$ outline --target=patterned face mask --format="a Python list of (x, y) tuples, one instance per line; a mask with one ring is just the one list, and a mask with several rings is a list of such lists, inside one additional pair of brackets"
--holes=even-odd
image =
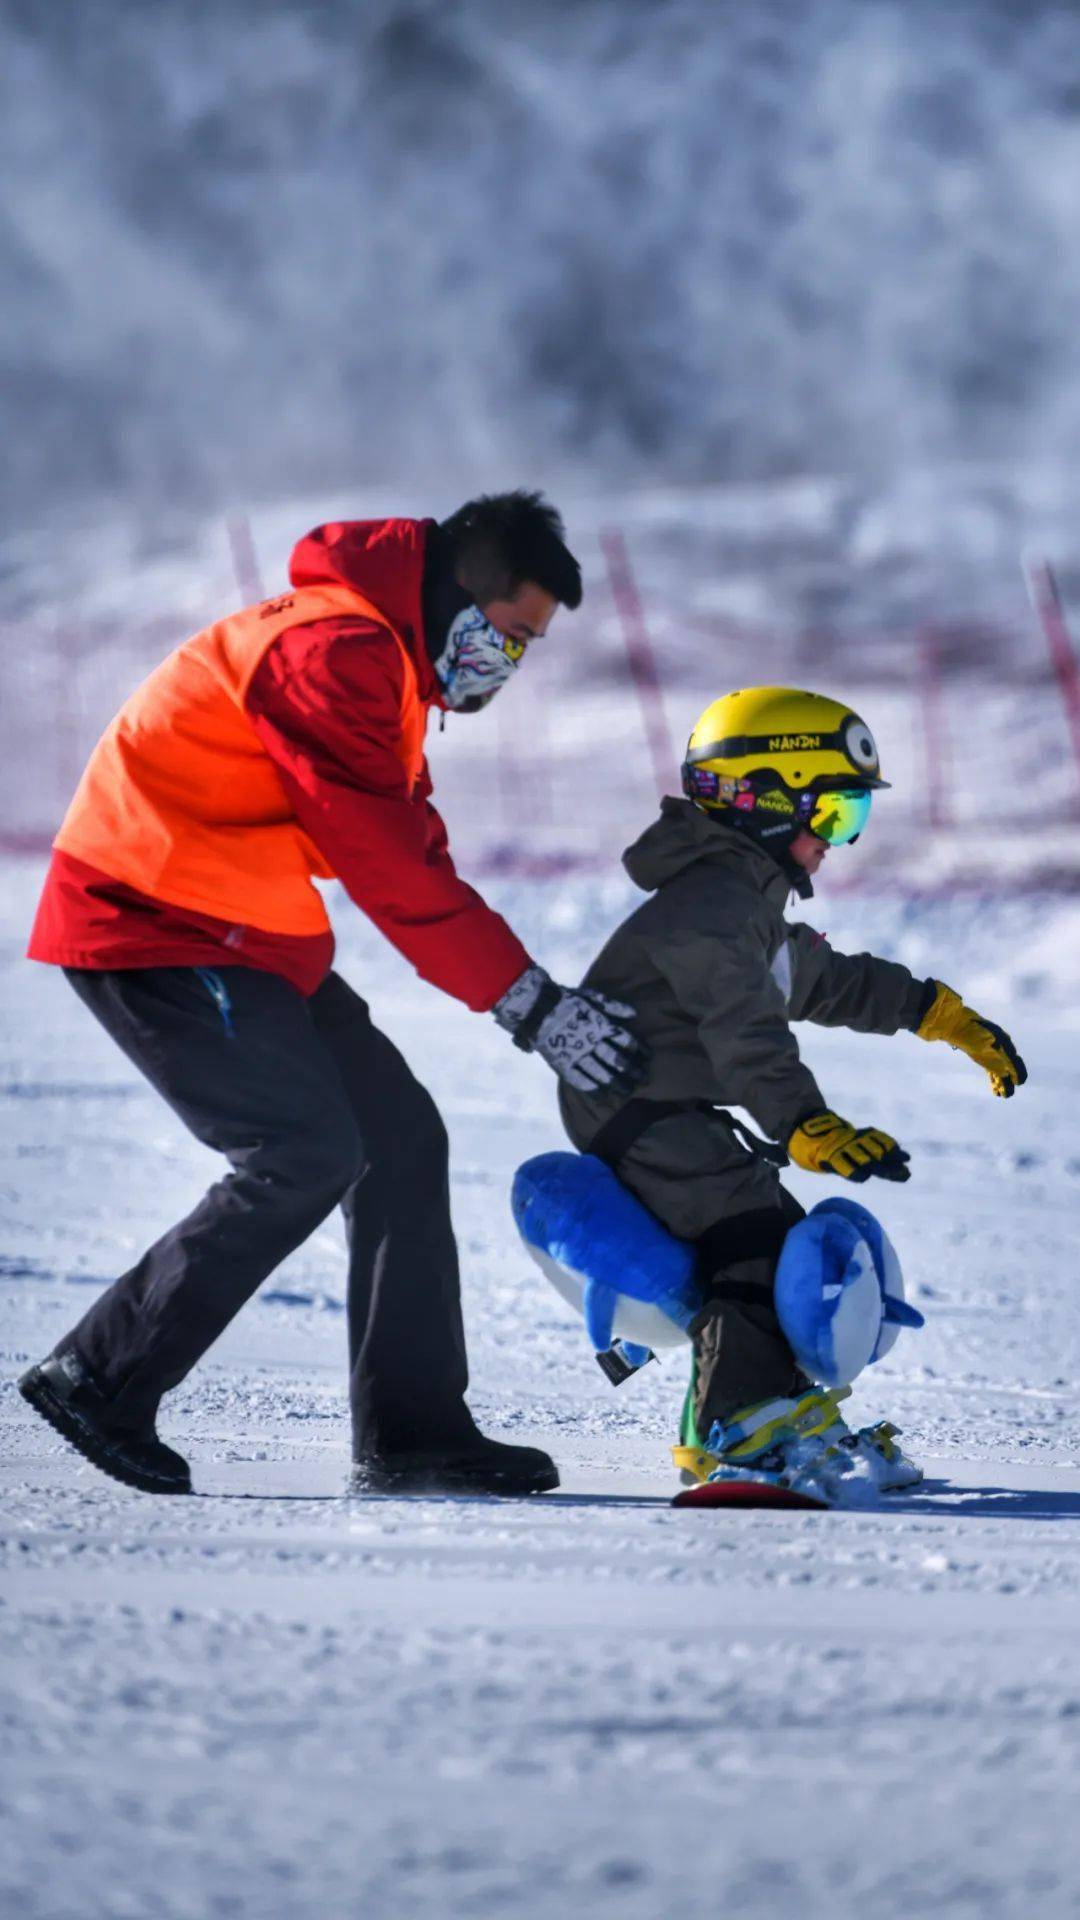
[(495, 629), (476, 605), (461, 610), (450, 625), (444, 648), (434, 664), (448, 706), (453, 709), (476, 709), (485, 705), (514, 673), (526, 651), (527, 643), (504, 636)]

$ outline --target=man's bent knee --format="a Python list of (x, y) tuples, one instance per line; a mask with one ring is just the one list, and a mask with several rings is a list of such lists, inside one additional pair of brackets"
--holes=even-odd
[(275, 1142), (248, 1161), (248, 1169), (277, 1186), (296, 1193), (325, 1198), (328, 1212), (357, 1180), (366, 1163), (366, 1151), (362, 1136), (351, 1114), (345, 1113)]

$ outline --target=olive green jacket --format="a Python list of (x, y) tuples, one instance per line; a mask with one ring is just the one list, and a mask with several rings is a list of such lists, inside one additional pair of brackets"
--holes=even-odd
[[(634, 1005), (636, 1031), (651, 1049), (651, 1071), (639, 1094), (648, 1099), (702, 1101), (745, 1108), (769, 1138), (785, 1143), (803, 1116), (830, 1105), (800, 1055), (791, 1022), (802, 1020), (886, 1035), (917, 1026), (927, 990), (904, 966), (867, 954), (844, 956), (810, 927), (783, 918), (792, 883), (774, 859), (754, 841), (682, 799), (665, 798), (659, 818), (624, 855), (626, 870), (650, 897), (613, 933), (582, 983)], [(617, 1095), (584, 1096), (564, 1087), (559, 1091), (564, 1121), (576, 1145), (586, 1147), (600, 1124), (623, 1104)]]

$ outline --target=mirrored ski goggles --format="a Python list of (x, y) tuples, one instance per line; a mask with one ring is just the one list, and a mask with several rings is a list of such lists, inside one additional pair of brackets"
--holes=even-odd
[(814, 796), (814, 807), (806, 823), (811, 832), (829, 845), (840, 845), (852, 842), (865, 828), (871, 810), (872, 792), (867, 789), (845, 789), (826, 791)]

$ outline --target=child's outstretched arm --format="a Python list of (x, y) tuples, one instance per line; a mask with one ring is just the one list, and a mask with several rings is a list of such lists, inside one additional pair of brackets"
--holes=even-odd
[(987, 1072), (994, 1094), (1008, 1098), (1027, 1078), (1027, 1070), (1008, 1033), (967, 1006), (953, 990), (936, 979), (918, 980), (903, 965), (866, 953), (853, 956), (839, 953), (820, 935), (802, 924), (789, 927), (789, 951), (793, 959), (789, 1017), (885, 1035), (907, 1030), (928, 1041), (943, 1041), (962, 1051)]
[(890, 1035), (902, 1031), (915, 1032), (932, 998), (933, 982), (917, 979), (904, 965), (867, 953), (849, 955), (836, 951), (823, 936), (804, 924), (788, 924), (788, 951), (793, 965), (788, 1014), (792, 1020), (808, 1020), (824, 1026), (842, 1026), (862, 1032)]

